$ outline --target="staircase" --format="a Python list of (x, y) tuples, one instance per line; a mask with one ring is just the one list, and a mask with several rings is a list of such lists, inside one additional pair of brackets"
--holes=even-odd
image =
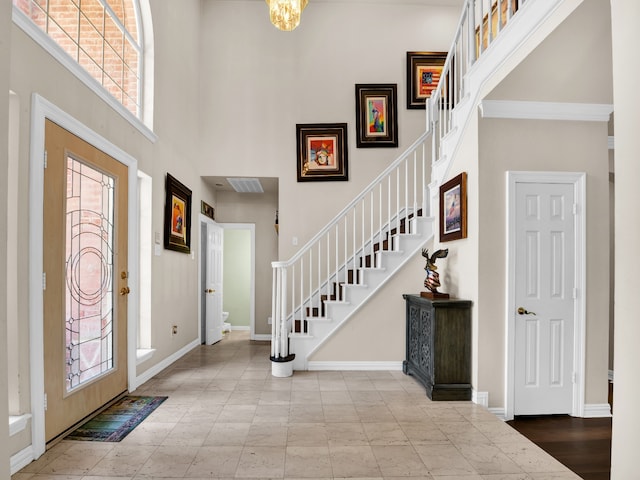
[(426, 114), (427, 129), (422, 135), (292, 258), (285, 262), (273, 262), (272, 329), (271, 355), (274, 376), (289, 376), (292, 370), (306, 370), (308, 357), (341, 326), (434, 236), (439, 187), (447, 177), (468, 120), (476, 113), (483, 87), (500, 75), (506, 75), (504, 65), (510, 61), (515, 66), (530, 50), (536, 33), (564, 3), (579, 4), (581, 0), (466, 0), (453, 44), (443, 67), (438, 87), (427, 103)]

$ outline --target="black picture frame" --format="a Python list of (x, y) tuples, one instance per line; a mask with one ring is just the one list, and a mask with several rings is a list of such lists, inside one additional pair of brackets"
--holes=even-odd
[(192, 198), (192, 191), (167, 172), (165, 186), (166, 194), (164, 218), (164, 248), (184, 253), (190, 253), (191, 237), (191, 220)]
[(397, 95), (397, 84), (355, 84), (357, 148), (375, 147), (381, 147), (398, 148)]
[(426, 109), (426, 101), (437, 87), (441, 77), (443, 69), (447, 56), (447, 52), (407, 52), (406, 64), (407, 70), (407, 109)]
[(316, 181), (348, 181), (348, 160), (347, 123), (318, 123), (314, 124), (296, 124), (297, 161), (297, 182)]

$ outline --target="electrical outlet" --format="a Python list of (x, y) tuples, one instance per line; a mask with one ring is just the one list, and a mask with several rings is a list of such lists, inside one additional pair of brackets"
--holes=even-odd
[(178, 327), (177, 325), (173, 325), (172, 328), (172, 334), (175, 335), (178, 333)]

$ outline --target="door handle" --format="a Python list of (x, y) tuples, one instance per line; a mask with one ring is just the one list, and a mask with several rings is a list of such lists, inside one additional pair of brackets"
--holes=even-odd
[(131, 292), (130, 291), (129, 287), (122, 287), (120, 291), (120, 295), (127, 295)]
[(517, 313), (520, 315), (536, 315), (536, 313), (531, 311), (528, 311), (522, 307), (520, 307), (517, 309)]
[(207, 293), (215, 293), (215, 290), (213, 289), (205, 289), (204, 292)]

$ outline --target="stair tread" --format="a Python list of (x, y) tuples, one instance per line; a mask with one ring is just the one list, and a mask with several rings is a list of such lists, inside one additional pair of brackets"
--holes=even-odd
[(289, 338), (303, 338), (312, 339), (315, 337), (314, 336), (307, 333), (296, 332), (292, 332), (290, 333), (289, 334)]

